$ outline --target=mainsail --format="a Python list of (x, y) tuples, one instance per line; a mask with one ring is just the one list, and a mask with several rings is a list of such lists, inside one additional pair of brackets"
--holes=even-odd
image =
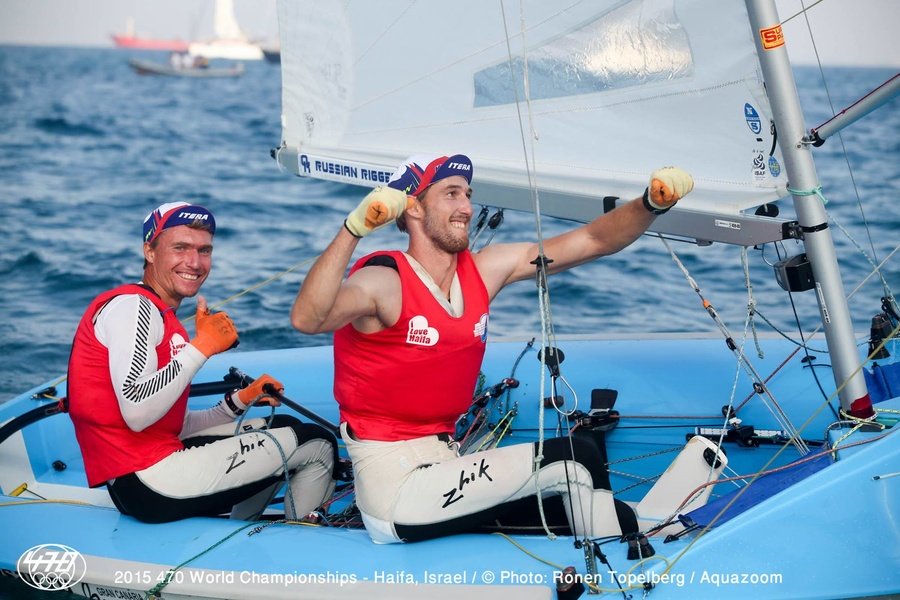
[(214, 32), (217, 39), (246, 41), (247, 37), (240, 28), (235, 16), (234, 11), (233, 0), (216, 0), (214, 15)]
[(188, 50), (191, 55), (198, 56), (203, 56), (210, 59), (220, 58), (234, 60), (262, 60), (263, 52), (259, 46), (249, 41), (246, 35), (241, 29), (235, 16), (233, 0), (216, 0), (214, 14), (214, 28), (215, 36), (212, 40), (194, 42), (190, 44)]
[(677, 164), (694, 174), (696, 190), (672, 212), (657, 220), (656, 230), (747, 245), (786, 237), (783, 222), (740, 213), (786, 195), (786, 179), (744, 3), (661, 0), (590, 0), (564, 4), (534, 0), (440, 3), (388, 0), (376, 3), (285, 0), (280, 2), (283, 96), (281, 163), (297, 174), (368, 186), (381, 184), (405, 156), (420, 152), (469, 154), (475, 165), (475, 202), (532, 211), (532, 187), (539, 191), (542, 214), (585, 222), (604, 211), (604, 197), (634, 198), (642, 193), (649, 173), (662, 165)]

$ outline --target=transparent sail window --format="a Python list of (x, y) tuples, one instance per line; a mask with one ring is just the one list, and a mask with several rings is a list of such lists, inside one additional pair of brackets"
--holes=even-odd
[[(686, 77), (693, 73), (693, 59), (687, 33), (677, 18), (672, 0), (631, 0), (609, 11), (588, 23), (537, 47), (528, 50), (528, 70), (531, 99), (555, 98), (608, 91), (637, 85)], [(524, 97), (524, 59), (520, 56), (513, 59), (514, 78), (510, 78), (510, 64), (506, 61), (474, 73), (474, 107), (482, 107), (512, 103)], [(518, 89), (513, 90), (513, 79)]]

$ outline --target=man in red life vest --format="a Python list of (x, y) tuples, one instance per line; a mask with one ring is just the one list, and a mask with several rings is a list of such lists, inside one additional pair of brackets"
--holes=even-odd
[[(471, 193), (472, 163), (465, 155), (411, 157), (397, 169), (387, 186), (374, 189), (347, 218), (342, 228), (308, 273), (291, 310), (292, 325), (308, 334), (334, 331), (335, 396), (340, 406), (342, 435), (354, 466), (357, 501), (370, 537), (380, 543), (421, 540), (466, 530), (499, 514), (515, 501), (542, 491), (542, 495), (561, 494), (576, 535), (598, 536), (636, 533), (638, 524), (631, 508), (612, 497), (605, 465), (599, 465), (590, 442), (579, 438), (545, 440), (541, 461), (535, 461), (536, 445), (520, 444), (459, 456), (452, 438), (455, 422), (471, 403), (485, 347), (490, 302), (505, 285), (534, 276), (538, 247), (535, 243), (493, 244), (473, 255), (468, 249), (468, 228), (472, 215)], [(627, 247), (645, 231), (657, 214), (665, 212), (694, 187), (690, 174), (670, 166), (654, 172), (644, 196), (600, 216), (594, 221), (543, 242), (551, 274)], [(360, 238), (393, 221), (410, 236), (407, 251), (376, 252), (357, 261), (346, 280), (342, 277)]]
[(270, 428), (263, 431), (264, 419), (246, 419), (241, 434), (235, 435), (235, 419), (253, 404), (279, 404), (262, 390), (266, 383), (283, 390), (282, 384), (265, 374), (247, 388), (227, 394), (222, 402), (207, 410), (186, 410), (190, 381), (210, 356), (226, 351), (237, 342), (238, 334), (226, 312), (211, 314), (202, 295), (197, 299), (196, 336), (191, 340), (175, 313), (184, 298), (196, 296), (210, 271), (216, 219), (205, 207), (179, 202), (161, 205), (146, 217), (143, 228), (144, 275), (140, 283), (123, 285), (99, 295), (88, 307), (76, 331), (68, 371), (69, 406), (90, 487), (106, 485), (118, 510), (147, 522), (167, 522), (192, 516), (231, 513), (235, 517), (251, 517), (260, 512), (284, 479), (285, 466), (291, 481), (285, 507), (289, 518), (301, 517), (319, 506), (332, 493), (336, 448), (333, 436), (319, 425), (305, 424), (288, 415), (276, 415)]

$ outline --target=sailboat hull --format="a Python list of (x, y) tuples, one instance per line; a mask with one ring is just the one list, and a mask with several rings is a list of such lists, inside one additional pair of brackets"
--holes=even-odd
[(189, 44), (188, 53), (193, 56), (201, 56), (210, 59), (245, 60), (262, 60), (264, 56), (262, 49), (258, 46), (249, 42), (237, 41), (232, 42), (219, 40), (208, 42), (196, 42)]
[[(374, 545), (363, 530), (321, 526), (251, 523), (220, 518), (199, 518), (152, 526), (117, 513), (104, 490), (88, 490), (70, 420), (61, 414), (29, 426), (0, 444), (0, 525), (7, 534), (0, 548), (0, 570), (15, 575), (19, 557), (31, 547), (49, 543), (69, 546), (84, 556), (88, 571), (73, 591), (86, 596), (112, 597), (126, 589), (141, 594), (157, 585), (168, 569), (185, 563), (162, 591), (162, 597), (256, 598), (261, 597), (403, 598), (480, 597), (552, 598), (562, 567), (573, 566), (582, 579), (587, 577), (584, 556), (565, 535), (553, 541), (542, 535), (473, 533), (406, 545)], [(598, 564), (593, 581), (609, 594), (619, 594), (618, 585), (636, 592), (645, 580), (655, 584), (650, 597), (808, 598), (865, 596), (900, 592), (900, 530), (894, 525), (900, 500), (900, 470), (900, 436), (857, 432), (845, 441), (838, 461), (755, 504), (701, 536), (695, 531), (668, 543), (653, 538), (657, 556), (640, 565), (626, 558), (626, 545), (616, 542), (601, 546), (610, 566)], [(697, 426), (721, 427), (721, 406), (728, 403), (735, 372), (734, 360), (720, 339), (673, 335), (623, 339), (573, 338), (559, 342), (566, 357), (562, 367), (584, 410), (594, 388), (617, 389), (620, 424), (606, 435), (616, 496), (636, 505), (651, 484), (631, 486), (638, 479), (661, 474)], [(196, 381), (217, 381), (232, 365), (253, 376), (267, 371), (286, 383), (287, 395), (327, 420), (338, 421), (336, 405), (331, 394), (331, 347), (229, 353), (209, 360)], [(546, 436), (556, 435), (556, 410), (536, 408), (542, 394), (536, 352), (523, 341), (490, 342), (483, 370), (488, 386), (509, 376), (519, 356), (523, 355), (514, 375), (521, 383), (509, 397), (520, 409), (506, 441), (512, 443), (536, 439), (537, 410), (546, 410)], [(773, 394), (796, 423), (824, 402), (807, 369), (796, 356), (771, 379)], [(785, 464), (800, 457), (792, 446), (762, 443), (756, 447), (725, 443), (730, 468), (744, 474)], [(738, 412), (744, 423), (762, 431), (779, 429), (760, 398), (753, 398)], [(793, 348), (786, 341), (763, 340), (767, 356), (758, 367), (773, 370)], [(35, 407), (31, 392), (1, 406), (0, 423)], [(804, 437), (814, 442), (834, 419), (826, 408), (803, 431)], [(732, 482), (715, 486), (713, 500), (735, 489)], [(197, 409), (216, 403), (218, 396), (192, 399)], [(751, 386), (740, 374), (736, 405)], [(37, 502), (36, 497), (89, 503)], [(879, 405), (897, 409), (900, 398)], [(28, 491), (10, 496), (24, 482)], [(567, 395), (566, 408), (574, 408), (574, 398)]]
[(187, 52), (189, 43), (185, 41), (177, 40), (164, 40), (148, 38), (141, 38), (130, 35), (112, 35), (113, 41), (116, 47), (130, 49), (178, 52)]
[(203, 68), (199, 67), (177, 68), (168, 65), (155, 62), (133, 59), (129, 61), (129, 65), (137, 74), (144, 75), (157, 75), (177, 77), (200, 78), (205, 78), (240, 77), (244, 72), (244, 67), (241, 63), (230, 67), (207, 67)]

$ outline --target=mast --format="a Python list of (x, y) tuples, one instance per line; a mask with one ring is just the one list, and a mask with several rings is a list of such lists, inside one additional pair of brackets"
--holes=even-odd
[(801, 193), (819, 188), (819, 183), (809, 144), (803, 143), (805, 132), (801, 108), (774, 0), (745, 0), (779, 138), (794, 204), (806, 251), (815, 277), (817, 298), (836, 384), (840, 389), (839, 395), (842, 408), (852, 415), (865, 418), (874, 414), (862, 371), (848, 308), (824, 205), (819, 196)]

